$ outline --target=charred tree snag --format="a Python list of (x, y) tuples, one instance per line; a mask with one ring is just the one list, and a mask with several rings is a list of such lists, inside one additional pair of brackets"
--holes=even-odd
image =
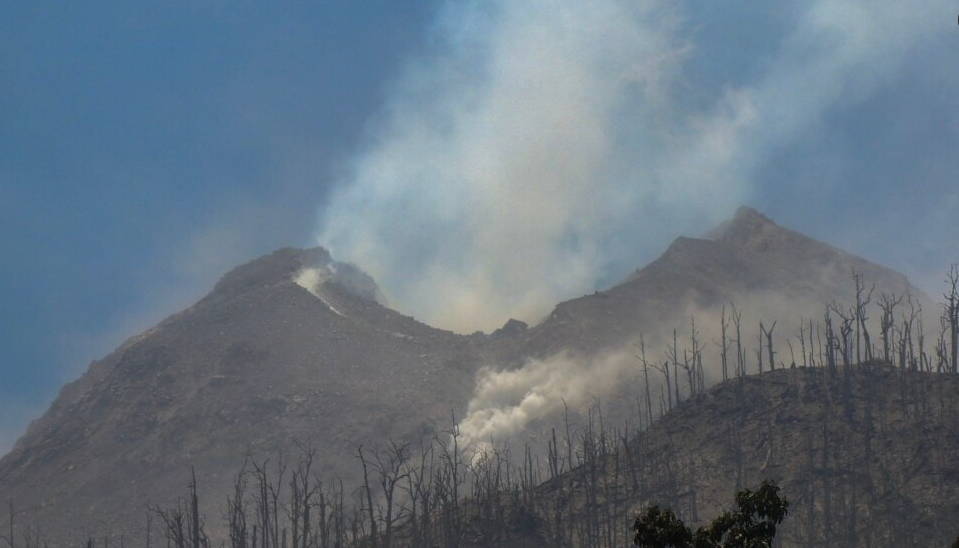
[(947, 286), (947, 290), (944, 296), (945, 301), (944, 305), (947, 322), (949, 329), (951, 352), (951, 373), (959, 373), (959, 265), (952, 264), (946, 279)]
[(721, 357), (722, 379), (724, 381), (728, 380), (728, 348), (727, 327), (726, 308), (723, 304), (721, 311), (721, 340), (720, 344), (721, 352)]
[(895, 308), (902, 300), (901, 296), (898, 297), (894, 294), (888, 294), (884, 293), (880, 296), (879, 303), (882, 314), (880, 320), (880, 330), (883, 347), (883, 360), (891, 364), (893, 359), (892, 354), (892, 347), (891, 332), (895, 325)]
[(873, 359), (872, 350), (872, 345), (867, 326), (866, 308), (871, 301), (872, 295), (875, 289), (874, 283), (867, 292), (865, 289), (865, 284), (863, 280), (862, 274), (853, 270), (852, 275), (855, 287), (856, 302), (855, 306), (856, 334), (856, 363), (859, 364), (863, 363), (863, 351), (867, 361)]
[(370, 463), (363, 453), (363, 445), (357, 447), (357, 457), (361, 464), (363, 471), (363, 490), (366, 501), (365, 509), (367, 513), (370, 526), (369, 540), (371, 548), (378, 548), (378, 532), (374, 510), (372, 489), (370, 484), (369, 471)]
[(775, 370), (775, 354), (773, 344), (773, 332), (777, 322), (775, 320), (769, 330), (765, 329), (762, 322), (760, 322), (760, 328), (762, 335), (765, 339), (768, 356), (768, 361), (770, 370)]

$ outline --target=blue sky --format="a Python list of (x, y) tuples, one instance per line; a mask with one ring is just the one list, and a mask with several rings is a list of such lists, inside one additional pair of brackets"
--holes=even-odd
[(554, 302), (608, 285), (651, 259), (679, 234), (698, 235), (746, 202), (793, 228), (901, 270), (932, 293), (948, 264), (959, 260), (959, 33), (954, 6), (940, 0), (912, 3), (823, 0), (764, 3), (739, 1), (453, 2), (301, 2), (285, 5), (210, 0), (154, 2), (10, 2), (0, 5), (0, 453), (62, 386), (123, 340), (197, 299), (230, 267), (280, 246), (323, 244), (374, 273), (396, 307), (445, 327), (490, 329), (512, 315), (533, 321)]
[(339, 158), (354, 148), (367, 117), (383, 97), (383, 81), (395, 73), (404, 56), (423, 46), (430, 2), (303, 2), (297, 8), (275, 9), (262, 2), (187, 2), (138, 3), (102, 2), (8, 2), (0, 6), (0, 348), (0, 451), (29, 416), (37, 415), (61, 386), (125, 338), (203, 295), (224, 271), (241, 262), (284, 245), (312, 245), (317, 208), (325, 196)]

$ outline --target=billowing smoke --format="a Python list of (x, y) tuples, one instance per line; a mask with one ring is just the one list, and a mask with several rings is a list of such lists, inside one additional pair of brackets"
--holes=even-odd
[[(702, 15), (716, 12), (694, 2), (610, 0), (588, 2), (500, 0), (489, 2), (451, 2), (440, 11), (428, 51), (408, 63), (390, 92), (381, 116), (370, 123), (366, 147), (356, 156), (323, 214), (319, 240), (338, 259), (356, 263), (375, 277), (394, 306), (436, 325), (463, 332), (494, 329), (511, 316), (534, 323), (558, 301), (608, 284), (645, 261), (680, 231), (690, 234), (710, 226), (752, 196), (757, 169), (771, 152), (816, 129), (833, 107), (863, 101), (897, 74), (915, 44), (948, 31), (940, 20), (948, 10), (946, 0), (931, 0), (921, 9), (896, 0), (787, 2), (766, 46), (731, 53), (724, 33), (701, 32)], [(732, 1), (722, 9), (747, 14), (755, 4)]]
[[(710, 185), (704, 171), (724, 152), (721, 132), (749, 116), (745, 105), (734, 103), (716, 121), (680, 122), (678, 113), (671, 112), (669, 96), (689, 47), (678, 32), (679, 14), (665, 5), (604, 0), (590, 3), (494, 2), (486, 6), (447, 7), (437, 31), (440, 52), (414, 63), (396, 91), (366, 153), (360, 156), (350, 177), (327, 209), (321, 240), (337, 258), (345, 258), (369, 270), (401, 308), (438, 325), (461, 331), (497, 328), (511, 315), (533, 322), (559, 298), (590, 290), (609, 263), (608, 253), (619, 232), (646, 203), (681, 203), (691, 184), (716, 206), (737, 204), (743, 193), (739, 182), (722, 191)], [(663, 179), (662, 154), (674, 150), (677, 142), (702, 151), (699, 167), (690, 166), (681, 185)], [(647, 175), (637, 178), (633, 170), (645, 165)]]
[[(722, 323), (726, 322), (727, 364), (729, 377), (734, 377), (737, 333), (734, 315), (738, 315), (741, 330), (739, 334), (748, 375), (758, 372), (759, 362), (757, 351), (762, 353), (764, 372), (770, 369), (767, 342), (759, 326), (772, 335), (775, 369), (807, 365), (822, 366), (827, 301), (819, 302), (807, 296), (760, 291), (736, 296), (729, 302), (704, 307), (689, 303), (677, 303), (676, 311), (642, 328), (645, 358), (649, 364), (648, 377), (643, 374), (638, 337), (618, 349), (595, 356), (575, 356), (565, 352), (543, 359), (529, 359), (520, 368), (503, 370), (487, 368), (480, 371), (474, 393), (460, 427), (462, 445), (467, 451), (510, 441), (534, 440), (548, 428), (561, 426), (568, 418), (577, 427), (583, 427), (583, 413), (596, 406), (601, 407), (610, 426), (621, 427), (626, 419), (635, 426), (648, 407), (657, 418), (669, 397), (660, 366), (671, 359), (669, 347), (674, 344), (680, 363), (693, 354), (692, 334), (695, 328), (696, 345), (701, 351), (705, 387), (722, 381)], [(899, 295), (905, 295), (905, 288), (887, 281), (878, 285), (869, 308), (867, 325), (879, 358), (881, 330), (877, 304), (881, 293), (894, 291)], [(849, 289), (834, 288), (833, 294), (842, 298), (828, 303), (848, 312), (855, 300), (852, 282), (847, 279), (840, 282)], [(678, 382), (682, 399), (689, 394), (688, 377), (681, 365), (671, 382)], [(926, 306), (925, 311), (937, 309), (921, 295), (913, 295), (915, 305)], [(911, 306), (904, 301), (896, 316), (898, 322)], [(923, 318), (927, 325), (936, 325), (935, 314)], [(651, 401), (647, 408), (645, 385), (648, 378)], [(841, 319), (833, 312), (832, 317), (837, 327)]]
[(577, 412), (598, 401), (622, 383), (635, 377), (636, 363), (634, 357), (627, 351), (585, 360), (562, 353), (543, 360), (531, 359), (523, 367), (505, 371), (485, 369), (479, 373), (477, 386), (466, 416), (460, 425), (463, 446), (469, 448), (481, 447), (488, 443), (497, 444), (513, 438), (521, 438), (530, 424), (554, 416), (566, 406)]

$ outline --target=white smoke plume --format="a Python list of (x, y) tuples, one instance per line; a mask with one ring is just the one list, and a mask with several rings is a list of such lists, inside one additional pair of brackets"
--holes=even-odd
[[(791, 20), (785, 38), (745, 60), (758, 68), (742, 79), (699, 90), (689, 59), (705, 60), (724, 44), (698, 43), (696, 2), (605, 0), (591, 2), (498, 0), (489, 2), (451, 2), (441, 10), (429, 52), (409, 62), (389, 95), (381, 116), (370, 124), (367, 145), (355, 158), (324, 212), (318, 239), (339, 259), (359, 264), (379, 282), (394, 306), (434, 324), (461, 332), (494, 329), (511, 316), (535, 323), (558, 300), (591, 291), (642, 263), (678, 233), (705, 229), (752, 196), (756, 169), (772, 151), (815, 129), (833, 106), (861, 101), (897, 74), (906, 55), (915, 44), (946, 31), (939, 18), (949, 8), (944, 0), (930, 0), (924, 8), (890, 0), (867, 2), (831, 0), (786, 3)], [(728, 9), (751, 10), (751, 4), (732, 2)]]
[[(637, 425), (638, 413), (645, 408), (645, 382), (640, 359), (639, 337), (622, 348), (593, 357), (574, 356), (564, 352), (544, 359), (530, 359), (519, 368), (504, 370), (485, 368), (479, 372), (475, 391), (460, 426), (463, 447), (468, 451), (513, 440), (534, 439), (548, 427), (559, 427), (569, 411), (573, 424), (582, 424), (582, 413), (594, 405), (606, 403), (607, 416), (613, 427), (620, 427), (624, 418)], [(850, 279), (842, 282), (850, 284), (850, 291), (842, 292), (843, 300), (834, 302), (817, 302), (806, 295), (789, 296), (774, 292), (756, 292), (738, 296), (731, 302), (704, 307), (678, 302), (675, 314), (643, 329), (646, 358), (650, 364), (649, 379), (653, 417), (658, 417), (663, 376), (655, 366), (669, 360), (668, 346), (674, 344), (673, 333), (675, 328), (678, 356), (683, 356), (692, 346), (690, 338), (694, 321), (697, 345), (701, 345), (705, 385), (709, 387), (723, 380), (721, 352), (722, 316), (726, 317), (729, 377), (734, 376), (736, 334), (733, 314), (738, 312), (747, 374), (757, 373), (759, 361), (756, 352), (761, 350), (764, 372), (770, 369), (765, 339), (759, 340), (761, 321), (765, 330), (772, 332), (775, 369), (806, 365), (822, 366), (822, 340), (825, 335), (824, 317), (829, 304), (840, 305), (844, 311), (855, 302)], [(904, 296), (904, 288), (880, 285), (868, 310), (868, 327), (877, 350), (881, 348), (878, 306), (879, 293), (893, 291)], [(685, 372), (680, 368), (678, 382), (683, 399), (689, 391)], [(936, 315), (923, 318), (927, 325), (935, 325)], [(901, 315), (909, 310), (905, 301), (897, 312)], [(924, 297), (916, 294), (917, 303), (924, 303)], [(839, 318), (832, 312), (833, 320), (838, 327)], [(815, 334), (810, 337), (810, 322)]]
[(467, 448), (481, 447), (489, 443), (502, 443), (513, 437), (520, 437), (532, 422), (556, 415), (565, 405), (576, 411), (583, 409), (627, 380), (635, 376), (636, 363), (634, 358), (627, 350), (587, 360), (579, 359), (564, 353), (543, 360), (531, 359), (523, 367), (505, 371), (485, 369), (479, 373), (477, 386), (464, 419), (459, 426), (463, 446)]

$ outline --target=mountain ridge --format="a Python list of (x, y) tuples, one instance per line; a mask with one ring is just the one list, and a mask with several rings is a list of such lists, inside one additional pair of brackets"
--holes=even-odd
[[(672, 327), (688, 320), (691, 313), (699, 312), (718, 313), (721, 305), (743, 305), (751, 293), (770, 291), (785, 292), (789, 300), (800, 301), (807, 317), (820, 316), (826, 306), (834, 302), (855, 301), (851, 274), (854, 269), (871, 283), (875, 281), (877, 293), (911, 294), (929, 310), (933, 309), (932, 302), (902, 274), (781, 226), (752, 208), (740, 207), (735, 216), (701, 238), (677, 237), (663, 254), (622, 282), (608, 289), (559, 303), (545, 319), (528, 330), (525, 341), (539, 358), (554, 353), (572, 340), (574, 349), (588, 355), (605, 348), (625, 345), (641, 331), (644, 324), (661, 323)], [(611, 328), (603, 318), (612, 315)], [(788, 246), (790, 252), (780, 252), (781, 246)]]
[[(284, 248), (231, 270), (200, 301), (125, 342), (64, 388), (51, 406), (0, 460), (0, 489), (40, 516), (58, 516), (49, 536), (52, 547), (75, 540), (78, 532), (129, 531), (147, 498), (169, 500), (179, 495), (175, 481), (190, 464), (211, 481), (207, 488), (218, 500), (231, 489), (230, 476), (247, 453), (267, 453), (289, 444), (292, 439), (324, 441), (322, 473), (356, 480), (354, 448), (389, 436), (410, 440), (440, 433), (452, 413), (462, 417), (471, 403), (480, 370), (520, 368), (531, 359), (545, 359), (563, 352), (584, 361), (631, 344), (640, 333), (668, 332), (695, 310), (706, 311), (735, 299), (812, 299), (816, 308), (849, 295), (849, 269), (879, 275), (878, 286), (891, 291), (916, 291), (902, 275), (780, 227), (754, 210), (741, 209), (715, 239), (679, 238), (659, 257), (628, 280), (607, 290), (560, 303), (543, 321), (527, 328), (506, 322), (508, 336), (468, 336), (437, 329), (376, 302), (375, 282), (351, 265), (341, 267), (326, 250)], [(297, 275), (310, 268), (321, 270), (313, 281), (298, 283)], [(799, 277), (814, 269), (827, 269), (812, 285)], [(785, 252), (760, 242), (785, 242), (802, 252)], [(731, 243), (744, 236), (742, 250)]]

